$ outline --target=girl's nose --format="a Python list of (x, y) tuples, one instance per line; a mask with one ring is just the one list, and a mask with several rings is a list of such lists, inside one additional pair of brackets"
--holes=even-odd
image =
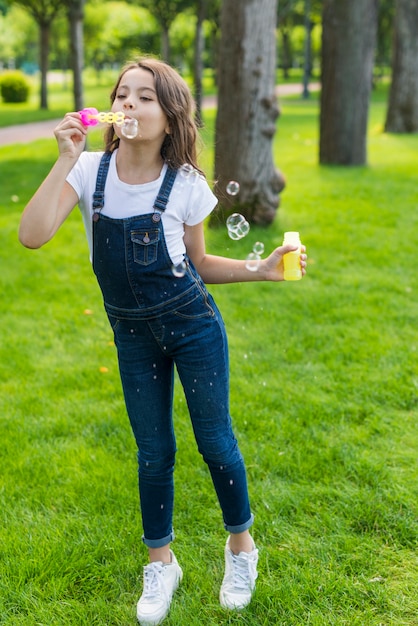
[(133, 109), (133, 105), (131, 101), (128, 99), (126, 99), (123, 105), (123, 108), (127, 110), (129, 110)]

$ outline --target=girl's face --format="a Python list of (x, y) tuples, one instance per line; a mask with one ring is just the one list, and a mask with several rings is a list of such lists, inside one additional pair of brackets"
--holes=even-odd
[[(167, 117), (160, 106), (155, 88), (155, 83), (153, 73), (142, 68), (129, 69), (124, 73), (117, 88), (115, 100), (112, 105), (112, 112), (118, 112), (122, 111), (126, 117), (137, 119), (139, 124), (138, 129), (137, 139), (143, 141), (159, 142), (161, 145), (164, 140), (166, 134), (169, 133), (169, 125)], [(123, 140), (120, 128), (116, 127), (114, 132)], [(136, 141), (132, 139), (128, 141)]]

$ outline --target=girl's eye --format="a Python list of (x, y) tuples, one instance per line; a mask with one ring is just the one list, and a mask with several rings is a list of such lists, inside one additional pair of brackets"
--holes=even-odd
[(116, 99), (120, 99), (119, 100), (124, 98), (126, 97), (125, 94), (117, 94)]
[(149, 98), (145, 96), (141, 96), (140, 99), (142, 101), (151, 101), (151, 98)]

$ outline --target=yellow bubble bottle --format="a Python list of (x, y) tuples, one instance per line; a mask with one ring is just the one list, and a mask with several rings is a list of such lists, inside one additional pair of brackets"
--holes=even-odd
[(291, 244), (292, 245), (298, 246), (298, 250), (292, 251), (283, 256), (284, 270), (284, 281), (291, 281), (300, 280), (302, 277), (302, 271), (300, 265), (301, 244), (299, 232), (285, 232), (284, 235), (283, 245)]

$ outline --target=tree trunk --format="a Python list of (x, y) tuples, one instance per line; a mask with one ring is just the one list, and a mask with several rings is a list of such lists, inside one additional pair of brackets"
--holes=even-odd
[(290, 32), (286, 26), (280, 29), (282, 39), (282, 54), (279, 60), (281, 66), (283, 71), (283, 78), (288, 80), (289, 76), (289, 71), (292, 65), (292, 52), (291, 47)]
[(161, 25), (161, 54), (162, 58), (166, 63), (170, 63), (170, 46), (169, 27), (166, 25)]
[[(248, 221), (265, 225), (273, 222), (279, 202), (279, 194), (284, 185), (283, 178), (273, 164), (272, 144), (275, 133), (278, 108), (275, 93), (276, 47), (275, 31), (278, 0), (223, 0), (221, 12), (221, 37), (218, 76), (219, 82), (216, 127), (215, 177), (217, 181), (216, 191), (220, 206), (211, 223), (216, 224), (234, 210), (245, 215)], [(231, 196), (225, 192), (230, 179), (237, 181), (240, 186), (239, 195)]]
[(195, 116), (196, 122), (198, 126), (202, 126), (202, 97), (203, 59), (204, 43), (203, 26), (203, 22), (205, 18), (206, 8), (206, 0), (198, 0), (197, 16), (195, 36), (194, 59), (194, 95), (196, 107)]
[(324, 0), (322, 47), (322, 79), (320, 125), (320, 164), (363, 165), (367, 163), (367, 129), (370, 93), (372, 85), (373, 62), (377, 29), (377, 10), (378, 0)]
[(309, 86), (312, 70), (312, 32), (311, 9), (311, 4), (310, 0), (305, 0), (304, 11), (304, 29), (305, 33), (304, 52), (304, 61), (303, 84), (303, 92), (302, 96), (305, 100), (309, 98)]
[(84, 0), (75, 0), (68, 5), (68, 15), (70, 27), (71, 63), (73, 74), (73, 90), (75, 111), (83, 109), (83, 93), (82, 74), (84, 58), (83, 33), (84, 5)]
[(392, 80), (389, 97), (389, 101), (385, 127), (386, 132), (401, 133), (414, 133), (418, 131), (418, 0), (396, 0), (392, 68)]
[(49, 49), (50, 27), (50, 22), (43, 22), (39, 24), (40, 48), (40, 72), (41, 76), (40, 89), (40, 108), (48, 110), (48, 93), (47, 80), (49, 64)]

